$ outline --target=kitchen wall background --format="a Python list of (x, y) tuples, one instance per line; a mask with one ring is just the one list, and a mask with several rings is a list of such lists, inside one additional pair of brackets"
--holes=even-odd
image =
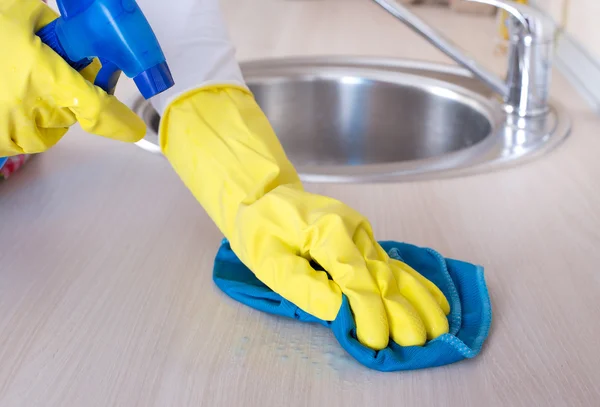
[(600, 63), (600, 29), (600, 25), (598, 21), (600, 14), (600, 0), (532, 0), (531, 3), (552, 16), (556, 22), (563, 25), (566, 33), (568, 34), (586, 50), (594, 59)]
[(597, 20), (600, 15), (600, 0), (531, 0), (530, 3), (548, 14), (562, 27), (562, 32), (558, 36), (556, 66), (563, 73), (588, 101), (595, 111), (600, 115), (600, 40), (600, 25)]

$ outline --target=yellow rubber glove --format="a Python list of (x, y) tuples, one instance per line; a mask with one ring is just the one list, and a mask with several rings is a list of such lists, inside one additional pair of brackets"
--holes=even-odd
[(38, 153), (48, 149), (59, 141), (71, 125), (78, 121), (84, 130), (102, 136), (128, 142), (139, 141), (145, 134), (145, 124), (129, 108), (91, 83), (100, 68), (97, 60), (80, 74), (73, 69), (53, 50), (42, 43), (34, 33), (57, 17), (53, 10), (39, 0), (0, 0), (0, 44), (4, 57), (0, 63), (0, 157), (29, 153)]
[[(305, 311), (324, 320), (335, 320), (342, 302), (342, 293), (347, 296), (356, 321), (358, 340), (375, 350), (385, 348), (390, 338), (402, 345), (419, 345), (448, 331), (449, 304), (438, 288), (404, 263), (390, 259), (374, 238), (368, 220), (338, 200), (306, 192), (265, 116), (247, 87), (235, 58), (235, 50), (228, 37), (219, 7), (219, 0), (191, 0), (166, 3), (154, 0), (137, 0), (164, 49), (175, 80), (175, 86), (152, 99), (152, 104), (162, 115), (159, 139), (162, 150), (178, 174), (230, 242), (233, 250), (244, 264), (266, 285)], [(328, 272), (311, 269), (310, 260), (315, 261)]]
[[(242, 88), (214, 86), (190, 91), (175, 99), (166, 110), (161, 122), (160, 137), (162, 150), (183, 181), (229, 240), (234, 251), (245, 265), (266, 285), (305, 311), (324, 320), (334, 320), (342, 303), (342, 292), (347, 296), (357, 324), (357, 335), (360, 342), (374, 349), (387, 347), (389, 337), (402, 346), (419, 345), (448, 331), (449, 304), (439, 289), (406, 264), (389, 258), (374, 238), (369, 222), (354, 210), (334, 199), (305, 192), (295, 170), (286, 157), (268, 121), (250, 93)], [(330, 274), (333, 280), (329, 280), (326, 273), (312, 269), (308, 260), (314, 260)]]

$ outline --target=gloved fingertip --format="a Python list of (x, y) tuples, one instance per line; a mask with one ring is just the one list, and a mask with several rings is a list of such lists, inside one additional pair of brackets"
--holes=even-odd
[(121, 139), (123, 141), (135, 142), (138, 141), (145, 136), (147, 130), (146, 125), (143, 120), (128, 107), (114, 96), (108, 95), (110, 107), (106, 110), (111, 113), (112, 118), (123, 131)]
[[(332, 287), (330, 292), (326, 291), (321, 291), (317, 298), (311, 299), (312, 300), (307, 299), (302, 303), (307, 305), (305, 311), (324, 321), (333, 321), (337, 318), (342, 302), (342, 297), (341, 292), (337, 286), (336, 287)], [(316, 289), (311, 292), (317, 291)]]
[(352, 290), (346, 286), (341, 288), (348, 298), (349, 304), (355, 321), (357, 338), (359, 342), (368, 347), (375, 350), (380, 350), (386, 348), (389, 342), (390, 332), (390, 327), (386, 310), (379, 292), (372, 289), (366, 289)]
[(369, 348), (378, 351), (384, 349), (388, 346), (389, 342), (389, 338), (387, 335), (383, 336), (379, 335), (375, 335), (371, 332), (363, 333), (357, 326), (357, 336), (360, 343)]
[(427, 327), (427, 339), (431, 340), (449, 332), (449, 326), (447, 318), (443, 317), (437, 319)]
[(131, 111), (130, 117), (121, 122), (126, 123), (127, 128), (122, 134), (122, 141), (134, 143), (140, 141), (146, 135), (147, 129), (145, 122), (140, 118)]
[(388, 346), (390, 335), (390, 327), (384, 310), (379, 310), (375, 308), (367, 306), (362, 312), (356, 313), (355, 311), (355, 318), (357, 339), (364, 345), (374, 350), (380, 350), (385, 348)]
[(395, 259), (390, 259), (390, 264), (396, 276), (398, 276), (400, 271), (403, 271), (407, 273), (415, 279), (426, 288), (439, 306), (443, 311), (445, 315), (449, 315), (450, 311), (451, 311), (449, 302), (441, 290), (431, 281), (426, 278), (407, 264)]
[(391, 332), (392, 340), (401, 346), (422, 346), (426, 343), (427, 339), (427, 332), (423, 326), (404, 326), (400, 330), (396, 329)]
[(100, 103), (102, 107), (97, 110), (90, 109), (77, 112), (77, 116), (82, 128), (90, 133), (117, 140), (131, 143), (139, 141), (145, 136), (147, 130), (145, 122), (126, 106), (113, 96), (107, 96), (107, 99)]

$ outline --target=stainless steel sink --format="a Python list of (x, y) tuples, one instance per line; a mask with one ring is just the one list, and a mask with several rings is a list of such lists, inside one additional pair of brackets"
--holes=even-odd
[[(548, 114), (530, 118), (507, 113), (500, 97), (461, 67), (402, 60), (340, 57), (276, 59), (241, 63), (246, 81), (272, 125), (290, 159), (295, 165), (304, 181), (333, 182), (399, 181), (476, 173), (526, 161), (550, 150), (566, 138), (571, 124), (559, 105), (551, 102)], [(157, 131), (160, 118), (149, 103), (140, 98), (132, 106), (148, 125), (148, 135), (137, 145), (160, 154), (157, 144)]]

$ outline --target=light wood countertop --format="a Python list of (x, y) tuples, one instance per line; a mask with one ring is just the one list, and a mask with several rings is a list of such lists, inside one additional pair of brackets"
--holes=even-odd
[[(309, 190), (337, 197), (367, 215), (380, 239), (394, 239), (434, 248), (444, 255), (484, 265), (493, 307), (493, 324), (487, 343), (478, 358), (441, 368), (402, 373), (380, 373), (368, 370), (346, 355), (327, 329), (268, 316), (232, 301), (214, 286), (210, 273), (221, 235), (163, 158), (74, 129), (57, 147), (35, 159), (0, 187), (0, 407), (215, 406), (417, 406), (595, 406), (600, 395), (600, 350), (596, 342), (600, 329), (600, 159), (600, 120), (558, 73), (554, 78), (553, 95), (567, 107), (574, 121), (574, 134), (561, 148), (533, 163), (498, 172), (448, 180), (380, 185), (306, 185)], [(225, 8), (240, 59), (287, 55), (334, 54), (393, 56), (438, 61), (447, 59), (368, 0), (283, 1), (279, 0), (225, 0)], [(504, 58), (493, 55), (494, 20), (427, 9), (418, 11), (483, 62), (501, 72)]]

